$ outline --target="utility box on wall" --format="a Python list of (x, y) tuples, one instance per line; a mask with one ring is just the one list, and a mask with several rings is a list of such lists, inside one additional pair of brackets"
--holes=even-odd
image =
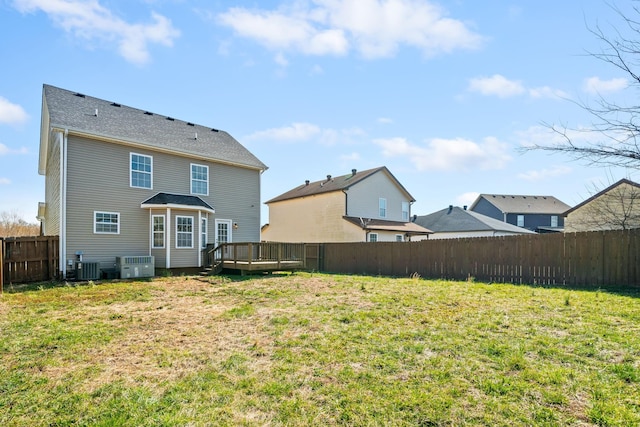
[(116, 257), (116, 270), (122, 279), (144, 277), (153, 277), (155, 274), (155, 261), (154, 256), (122, 256), (120, 257)]

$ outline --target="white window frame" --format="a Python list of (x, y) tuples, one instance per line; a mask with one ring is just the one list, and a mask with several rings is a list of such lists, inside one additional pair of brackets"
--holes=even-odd
[[(94, 211), (93, 214), (94, 234), (107, 234), (116, 235), (120, 234), (120, 225), (121, 221), (120, 218), (120, 213), (118, 212)], [(97, 219), (98, 214), (106, 215), (110, 215), (110, 216), (114, 215), (116, 219), (116, 232), (110, 231), (98, 231), (98, 224), (105, 224), (110, 225), (114, 223), (106, 223), (103, 221), (99, 223)]]
[(556, 215), (552, 215), (551, 218), (551, 222), (550, 220), (551, 227), (558, 227), (558, 216)]
[(400, 234), (396, 234), (395, 237), (395, 241), (398, 242), (404, 242), (404, 235)]
[(387, 216), (387, 202), (386, 198), (379, 198), (379, 217), (382, 218), (386, 218)]
[(519, 227), (524, 227), (525, 225), (525, 216), (523, 215), (517, 215), (517, 224), (515, 224)]
[[(133, 188), (149, 189), (153, 189), (153, 157), (151, 156), (138, 153), (131, 152), (129, 161), (130, 181), (130, 187)], [(138, 156), (150, 159), (150, 171), (142, 171), (133, 169), (133, 156)], [(134, 173), (147, 174), (149, 175), (149, 181), (150, 185), (148, 186), (134, 185), (133, 179)]]
[(234, 240), (232, 235), (233, 231), (232, 220), (228, 219), (215, 219), (215, 245), (217, 246), (221, 244), (219, 240), (219, 224), (227, 224), (227, 243), (230, 243)]
[(200, 220), (200, 224), (201, 246), (202, 249), (206, 248), (208, 241), (208, 218), (204, 217), (203, 216)]
[[(190, 163), (190, 178), (191, 176), (190, 184), (190, 188), (191, 194), (209, 196), (209, 166), (195, 163)], [(205, 172), (206, 180), (198, 179), (194, 178), (194, 167), (204, 168)], [(194, 192), (194, 183), (200, 183), (204, 183), (206, 188), (206, 192)]]
[(368, 242), (378, 242), (378, 233), (369, 233), (368, 238)]
[[(151, 232), (152, 245), (152, 249), (164, 249), (166, 246), (166, 219), (165, 215), (152, 215)], [(162, 231), (155, 231), (155, 218), (162, 218)], [(156, 246), (156, 242), (155, 235), (162, 233), (162, 246)]]
[[(177, 234), (175, 235), (176, 239), (175, 247), (178, 249), (193, 249), (194, 245), (194, 216), (188, 216), (176, 215), (175, 219), (176, 221), (175, 229)], [(180, 225), (181, 219), (188, 219), (190, 222), (190, 231), (180, 231)], [(185, 235), (189, 235), (190, 239), (190, 246), (181, 245), (180, 240), (180, 235)]]
[(410, 216), (410, 209), (409, 202), (403, 201), (402, 204), (402, 220), (404, 221), (408, 221)]

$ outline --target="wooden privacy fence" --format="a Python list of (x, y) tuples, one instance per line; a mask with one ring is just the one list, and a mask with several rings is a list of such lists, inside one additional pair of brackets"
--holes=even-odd
[(50, 280), (58, 278), (59, 249), (57, 236), (39, 236), (37, 237), (22, 237), (0, 238), (0, 261), (2, 262), (0, 270), (0, 287), (4, 284), (33, 282)]
[(635, 230), (547, 234), (438, 240), (428, 240), (416, 242), (332, 243), (321, 244), (322, 262), (319, 271), (350, 274), (405, 276), (416, 274), (426, 278), (438, 278), (458, 280), (473, 278), (479, 281), (536, 284), (567, 285), (592, 287), (607, 286), (623, 286), (640, 287), (640, 228)]

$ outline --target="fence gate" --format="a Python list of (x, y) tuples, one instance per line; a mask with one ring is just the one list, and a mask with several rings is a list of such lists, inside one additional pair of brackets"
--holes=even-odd
[(321, 271), (324, 269), (323, 256), (323, 251), (324, 247), (323, 244), (317, 243), (305, 243), (305, 248), (306, 270), (311, 271)]
[(0, 259), (1, 263), (0, 280), (0, 285), (15, 283), (24, 283), (50, 280), (59, 278), (58, 266), (59, 256), (58, 236), (39, 236), (35, 237), (22, 237), (0, 238)]

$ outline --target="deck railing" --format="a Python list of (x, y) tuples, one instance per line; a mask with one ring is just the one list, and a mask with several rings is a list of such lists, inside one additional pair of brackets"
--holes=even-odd
[(243, 270), (258, 271), (304, 269), (306, 265), (305, 258), (305, 244), (301, 243), (247, 242), (241, 243), (227, 243), (211, 248), (205, 249), (205, 258), (204, 262), (206, 266)]

